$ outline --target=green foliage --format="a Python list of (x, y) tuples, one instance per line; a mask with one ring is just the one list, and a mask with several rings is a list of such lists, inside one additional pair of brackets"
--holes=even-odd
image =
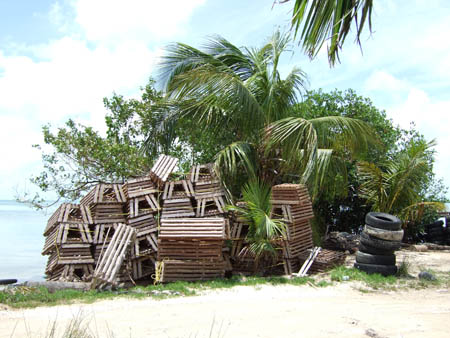
[(278, 70), (279, 57), (288, 49), (290, 41), (288, 36), (277, 31), (261, 48), (238, 48), (218, 35), (207, 42), (202, 50), (180, 43), (172, 45), (168, 48), (161, 64), (162, 79), (171, 100), (179, 100), (177, 118), (180, 122), (187, 118), (191, 121), (197, 121), (197, 125), (220, 133), (224, 126), (233, 129), (234, 141), (216, 155), (216, 166), (229, 190), (235, 194), (240, 192), (239, 187), (232, 189), (226, 178), (235, 177), (238, 170), (249, 178), (257, 177), (268, 184), (306, 180), (312, 173), (321, 172), (316, 176), (316, 185), (324, 183), (324, 177), (333, 167), (337, 172), (344, 167), (330, 160), (337, 147), (346, 149), (350, 153), (364, 151), (373, 138), (369, 127), (362, 122), (346, 117), (334, 117), (330, 116), (307, 120), (301, 116), (296, 108), (307, 81), (304, 73), (295, 67), (283, 80)]
[[(387, 161), (395, 160), (411, 144), (425, 142), (423, 135), (419, 134), (413, 124), (409, 130), (404, 130), (394, 125), (392, 121), (386, 117), (386, 113), (376, 108), (370, 100), (356, 94), (354, 90), (349, 89), (343, 92), (337, 90), (327, 93), (320, 90), (306, 92), (304, 100), (296, 106), (297, 115), (309, 119), (313, 119), (335, 115), (347, 117), (360, 120), (371, 126), (379, 137), (378, 147), (370, 147), (366, 153), (358, 153), (358, 159), (380, 165)], [(314, 201), (315, 216), (327, 223), (332, 231), (340, 231), (355, 232), (364, 222), (365, 214), (371, 210), (371, 205), (360, 195), (360, 181), (355, 160), (347, 154), (345, 148), (336, 147), (331, 162), (342, 167), (339, 171), (328, 171), (329, 177), (324, 178), (327, 184), (323, 184)], [(432, 170), (433, 166), (433, 152), (430, 148), (426, 153), (427, 168), (426, 173), (417, 184), (416, 190), (423, 201), (445, 201), (446, 188), (442, 185), (442, 181), (435, 180)], [(314, 192), (315, 181), (311, 181), (310, 191)], [(432, 220), (433, 216), (427, 211), (424, 215), (429, 214)], [(318, 228), (325, 229), (326, 227), (322, 225)]]
[[(54, 129), (49, 125), (43, 126), (44, 144), (34, 146), (42, 151), (42, 158), (44, 169), (41, 173), (31, 178), (31, 181), (39, 187), (42, 193), (55, 192), (58, 200), (77, 200), (94, 185), (100, 182), (122, 182), (128, 178), (147, 174), (155, 158), (162, 153), (180, 158), (182, 170), (187, 171), (193, 163), (206, 163), (212, 161), (214, 155), (230, 141), (232, 135), (226, 131), (219, 135), (215, 135), (210, 131), (200, 131), (190, 119), (176, 121), (170, 118), (173, 107), (154, 87), (154, 82), (151, 78), (138, 99), (126, 99), (122, 96), (115, 94), (110, 98), (104, 98), (104, 105), (109, 110), (105, 117), (106, 133), (103, 135), (92, 127), (80, 125), (72, 120), (66, 121), (65, 126)], [(37, 194), (33, 196), (19, 196), (20, 200), (30, 203), (37, 208), (45, 207), (45, 195)]]
[(280, 220), (270, 218), (272, 207), (270, 200), (271, 198), (271, 188), (266, 184), (257, 180), (253, 180), (244, 185), (242, 193), (245, 207), (232, 206), (228, 206), (228, 210), (235, 211), (240, 217), (244, 219), (249, 226), (249, 230), (245, 240), (249, 243), (248, 249), (258, 262), (261, 259), (273, 259), (277, 257), (276, 243), (285, 235), (285, 224)]
[(410, 275), (411, 263), (405, 258), (404, 258), (398, 267), (397, 276), (402, 277), (410, 277)]
[[(54, 191), (60, 199), (77, 200), (81, 193), (86, 191), (99, 182), (119, 182), (128, 177), (141, 174), (148, 170), (150, 163), (150, 158), (142, 156), (137, 143), (129, 140), (118, 140), (108, 137), (103, 137), (91, 127), (86, 127), (69, 120), (64, 127), (58, 128), (56, 132), (52, 132), (49, 125), (43, 127), (44, 140), (45, 146), (35, 145), (36, 148), (43, 150), (42, 158), (44, 167), (44, 171), (31, 179), (43, 192)], [(32, 200), (36, 207), (42, 203), (43, 199), (36, 195)], [(48, 153), (44, 150), (53, 147), (53, 152)]]
[(361, 45), (360, 38), (367, 21), (371, 32), (371, 18), (373, 6), (373, 0), (321, 0), (317, 1), (303, 0), (295, 0), (294, 7), (292, 12), (291, 25), (296, 37), (299, 35), (300, 43), (305, 51), (311, 58), (315, 57), (326, 41), (328, 42), (328, 56), (330, 64), (334, 65), (339, 58), (339, 52), (350, 30), (353, 22), (355, 30), (357, 43)]
[(402, 218), (405, 222), (417, 220), (421, 218), (425, 208), (445, 209), (444, 205), (441, 203), (422, 201), (421, 190), (423, 184), (429, 181), (430, 164), (428, 151), (435, 144), (432, 142), (417, 141), (412, 140), (407, 146), (407, 148), (397, 154), (393, 159), (383, 162), (378, 165), (367, 162), (362, 162), (358, 163), (358, 169), (362, 183), (361, 186), (361, 195), (373, 206), (373, 210), (378, 211), (395, 214)]
[[(341, 282), (345, 280), (352, 281), (359, 281), (363, 282), (368, 286), (375, 289), (394, 287), (398, 279), (394, 276), (389, 276), (385, 277), (380, 274), (368, 274), (364, 272), (354, 268), (349, 268), (342, 266), (340, 266), (335, 268), (330, 271), (330, 277), (332, 281), (336, 281)], [(345, 275), (348, 278), (344, 278)]]

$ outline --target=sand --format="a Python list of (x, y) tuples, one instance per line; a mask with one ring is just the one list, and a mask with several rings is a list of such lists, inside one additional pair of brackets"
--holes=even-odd
[[(56, 319), (60, 330), (73, 318), (81, 314), (91, 331), (100, 337), (295, 337), (450, 337), (450, 290), (433, 288), (416, 290), (361, 292), (360, 285), (354, 282), (343, 282), (330, 287), (316, 288), (309, 286), (283, 286), (239, 287), (218, 291), (209, 291), (201, 296), (173, 298), (159, 301), (151, 299), (139, 300), (119, 299), (97, 302), (93, 304), (80, 304), (21, 310), (0, 310), (0, 337), (42, 337)], [(427, 253), (406, 253), (416, 268), (419, 262), (424, 265), (433, 264), (441, 271), (450, 271), (450, 253)]]

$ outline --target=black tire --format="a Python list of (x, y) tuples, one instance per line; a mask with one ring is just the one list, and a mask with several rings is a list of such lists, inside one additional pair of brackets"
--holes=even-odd
[(356, 263), (355, 262), (354, 267), (369, 274), (378, 273), (384, 276), (396, 275), (397, 271), (397, 266), (393, 265), (384, 265), (366, 264)]
[(433, 237), (429, 237), (428, 236), (427, 241), (431, 242), (435, 242), (439, 241), (441, 242), (446, 240), (446, 238), (442, 236), (435, 236)]
[(5, 285), (17, 283), (17, 279), (0, 279), (0, 285)]
[(396, 257), (394, 254), (388, 255), (375, 255), (362, 252), (357, 252), (356, 255), (356, 262), (359, 263), (365, 264), (386, 265), (395, 265), (396, 263)]
[(369, 246), (381, 249), (387, 251), (394, 251), (398, 250), (401, 246), (401, 242), (399, 241), (390, 241), (379, 239), (375, 237), (369, 235), (364, 232), (362, 232), (360, 238), (361, 243), (363, 243)]
[(431, 230), (434, 229), (443, 228), (443, 223), (444, 225), (443, 221), (439, 221), (429, 224), (428, 224), (423, 227), (427, 230)]
[(392, 250), (384, 250), (374, 247), (372, 247), (361, 242), (359, 245), (359, 251), (370, 254), (375, 255), (382, 255), (386, 256), (391, 255), (395, 252)]
[(444, 230), (442, 229), (435, 229), (427, 231), (427, 234), (430, 236), (443, 236), (444, 234)]
[(390, 230), (400, 230), (401, 226), (401, 220), (397, 218), (398, 217), (386, 213), (376, 212), (371, 212), (367, 213), (365, 218), (365, 222), (367, 225), (381, 229)]
[(425, 230), (426, 232), (435, 231), (445, 231), (445, 228), (441, 226), (437, 225), (439, 226), (431, 226), (426, 228)]

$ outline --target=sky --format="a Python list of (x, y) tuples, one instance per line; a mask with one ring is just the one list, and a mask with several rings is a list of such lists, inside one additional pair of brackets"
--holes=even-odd
[[(277, 28), (288, 30), (292, 3), (273, 5), (273, 0), (173, 0), (159, 1), (137, 0), (38, 0), (0, 0), (0, 159), (0, 199), (14, 199), (17, 194), (36, 190), (29, 181), (30, 176), (38, 174), (42, 168), (41, 153), (31, 145), (43, 143), (41, 129), (43, 125), (61, 126), (70, 118), (101, 131), (105, 131), (103, 98), (111, 96), (114, 92), (128, 97), (137, 97), (149, 78), (157, 75), (158, 61), (167, 45), (173, 42), (183, 42), (199, 48), (208, 36), (219, 34), (238, 46), (260, 46)], [(310, 89), (322, 89), (326, 91), (353, 89), (360, 95), (371, 98), (377, 108), (385, 110), (394, 123), (407, 129), (412, 121), (428, 140), (437, 141), (435, 171), (436, 175), (450, 187), (450, 45), (447, 40), (450, 29), (450, 1), (444, 0), (374, 0), (373, 33), (362, 38), (362, 51), (353, 41), (353, 35), (348, 37), (341, 55), (341, 62), (331, 69), (323, 51), (311, 62), (297, 45), (293, 45), (292, 51), (282, 60), (281, 69), (286, 73), (296, 65), (309, 75)]]

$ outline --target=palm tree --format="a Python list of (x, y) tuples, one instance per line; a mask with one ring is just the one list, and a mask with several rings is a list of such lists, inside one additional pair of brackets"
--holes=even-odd
[(445, 207), (442, 203), (424, 201), (421, 195), (422, 185), (426, 178), (429, 168), (428, 154), (431, 147), (435, 145), (433, 141), (428, 143), (421, 141), (419, 142), (410, 144), (408, 148), (402, 152), (394, 159), (389, 160), (379, 166), (368, 162), (361, 162), (357, 164), (359, 174), (361, 181), (361, 196), (366, 199), (374, 211), (377, 211), (396, 214), (407, 223), (409, 221), (415, 221), (420, 219), (426, 209), (430, 208), (444, 211)]
[[(236, 139), (215, 156), (215, 165), (230, 196), (240, 194), (244, 182), (259, 182), (266, 187), (277, 183), (297, 181), (311, 184), (316, 192), (326, 182), (332, 185), (336, 176), (335, 172), (346, 168), (335, 159), (350, 156), (365, 148), (374, 139), (370, 128), (362, 121), (344, 117), (324, 117), (308, 120), (304, 119), (296, 108), (307, 81), (305, 73), (295, 66), (283, 79), (279, 70), (280, 58), (289, 46), (289, 37), (277, 31), (261, 48), (238, 48), (220, 36), (211, 37), (201, 50), (182, 43), (177, 43), (169, 46), (161, 64), (161, 75), (169, 101), (175, 102), (174, 119), (196, 121), (195, 128), (211, 128), (219, 135), (224, 128), (231, 128)], [(273, 243), (279, 236), (278, 223), (270, 220), (267, 204), (252, 207), (247, 203), (250, 223), (255, 225), (250, 235), (249, 249), (256, 257), (264, 252), (273, 252)], [(250, 190), (253, 185), (245, 185), (241, 195), (248, 199), (266, 190), (262, 189)]]
[(175, 118), (180, 119), (186, 118), (197, 121), (196, 127), (216, 130), (218, 134), (225, 128), (232, 128), (236, 140), (216, 155), (216, 167), (219, 168), (226, 184), (228, 176), (235, 178), (238, 171), (246, 173), (248, 178), (257, 179), (270, 185), (285, 179), (282, 175), (288, 175), (304, 182), (314, 179), (317, 186), (324, 182), (328, 169), (342, 169), (332, 158), (337, 154), (349, 156), (367, 148), (368, 143), (374, 140), (368, 125), (358, 120), (344, 117), (324, 117), (308, 120), (302, 118), (296, 110), (296, 106), (307, 83), (306, 74), (295, 66), (283, 79), (280, 73), (279, 66), (281, 55), (288, 49), (290, 41), (288, 35), (277, 32), (260, 48), (238, 48), (219, 35), (209, 39), (202, 50), (180, 43), (169, 46), (161, 64), (161, 76), (170, 101), (178, 103)]
[(246, 236), (246, 242), (250, 244), (244, 248), (242, 255), (251, 254), (255, 260), (255, 271), (261, 261), (271, 263), (278, 258), (277, 246), (279, 248), (279, 241), (286, 238), (285, 225), (280, 219), (275, 219), (271, 218), (272, 209), (271, 198), (271, 188), (263, 182), (255, 180), (251, 180), (243, 186), (242, 192), (243, 206), (237, 206), (229, 205), (227, 209), (236, 213), (240, 219), (243, 219), (248, 227), (248, 232)]
[[(311, 58), (315, 57), (321, 48), (325, 41), (329, 40), (328, 51), (329, 63), (333, 66), (339, 58), (339, 52), (351, 28), (352, 22), (354, 22), (356, 30), (356, 41), (361, 47), (360, 37), (367, 20), (369, 25), (369, 31), (372, 31), (371, 18), (373, 6), (373, 0), (295, 0), (292, 16), (291, 23), (295, 36), (299, 35), (300, 43), (306, 52)], [(280, 0), (279, 3), (289, 2), (291, 0)]]

